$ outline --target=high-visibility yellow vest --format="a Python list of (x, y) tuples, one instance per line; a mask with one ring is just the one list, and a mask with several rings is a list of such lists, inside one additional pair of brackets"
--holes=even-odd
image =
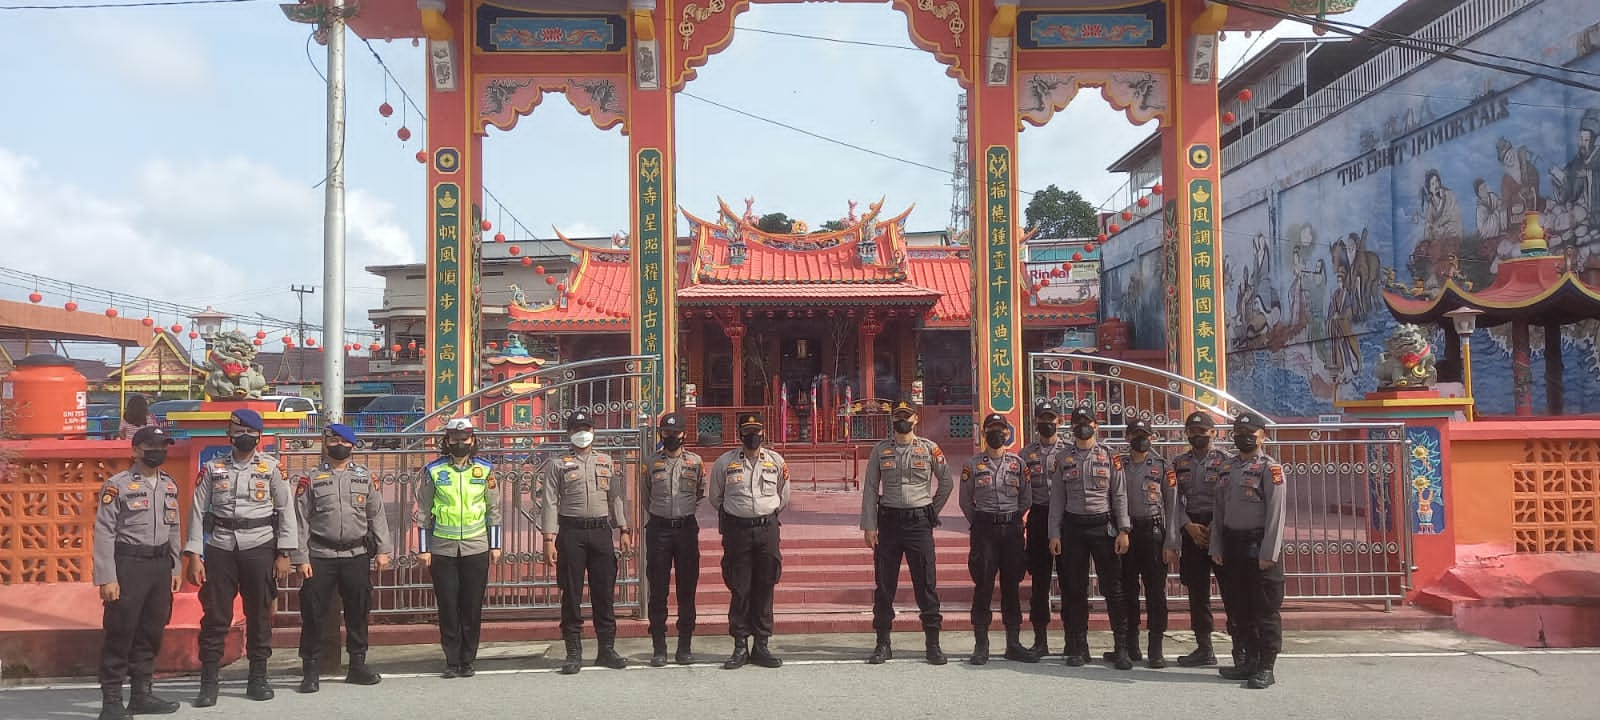
[(474, 457), (467, 468), (454, 468), (449, 459), (442, 458), (426, 466), (427, 474), (436, 491), (432, 505), (433, 535), (439, 539), (462, 540), (483, 536), (487, 531), (488, 494), (490, 490), (488, 483), (492, 470), (492, 464)]

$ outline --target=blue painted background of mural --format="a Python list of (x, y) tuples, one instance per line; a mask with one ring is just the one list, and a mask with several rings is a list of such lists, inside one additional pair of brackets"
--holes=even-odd
[(1408, 426), (1406, 432), (1410, 454), (1405, 475), (1408, 523), (1413, 534), (1432, 535), (1444, 533), (1446, 527), (1445, 498), (1443, 485), (1441, 432), (1436, 428), (1423, 426)]
[[(1376, 387), (1372, 371), (1394, 322), (1379, 294), (1387, 270), (1407, 285), (1419, 280), (1432, 288), (1455, 273), (1482, 289), (1501, 260), (1516, 256), (1523, 209), (1540, 210), (1554, 251), (1600, 267), (1600, 149), (1600, 93), (1438, 60), (1224, 176), (1224, 266), (1229, 392), (1273, 415), (1307, 417), (1333, 411), (1335, 399), (1356, 398)], [(1131, 321), (1135, 348), (1164, 348), (1158, 247), (1159, 217), (1147, 216), (1105, 245), (1104, 305), (1108, 315)], [(1600, 26), (1572, 34), (1572, 17), (1600, 20), (1584, 0), (1547, 0), (1473, 40), (1469, 47), (1526, 58), (1535, 47), (1553, 46), (1540, 59), (1587, 73), (1600, 72)], [(1588, 321), (1563, 332), (1567, 413), (1600, 412), (1600, 322)], [(1475, 394), (1481, 412), (1503, 414), (1512, 411), (1509, 324), (1477, 331), (1472, 340)], [(1542, 331), (1533, 328), (1534, 407), (1543, 405)], [(1442, 331), (1434, 330), (1435, 348), (1443, 348)]]

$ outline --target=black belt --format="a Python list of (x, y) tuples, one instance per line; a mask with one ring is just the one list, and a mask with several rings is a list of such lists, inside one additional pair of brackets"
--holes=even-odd
[(1048, 513), (1049, 509), (1049, 503), (1047, 502), (1045, 503), (1038, 503), (1032, 504), (1031, 508), (1035, 511), (1039, 512)]
[(1223, 528), (1223, 535), (1225, 539), (1237, 541), (1259, 541), (1264, 538), (1265, 529), (1243, 529)]
[(690, 526), (697, 525), (697, 521), (696, 517), (692, 515), (676, 518), (669, 518), (651, 513), (648, 527), (658, 527), (676, 529)]
[(1159, 516), (1152, 516), (1148, 517), (1130, 517), (1131, 522), (1134, 527), (1163, 527), (1164, 523), (1163, 519)]
[(273, 525), (273, 518), (270, 516), (257, 518), (243, 519), (227, 518), (212, 516), (212, 523), (217, 527), (234, 531), (246, 530), (267, 527)]
[(612, 528), (609, 516), (582, 518), (577, 517), (561, 516), (559, 519), (559, 529), (608, 529)]
[(169, 557), (171, 550), (169, 546), (155, 546), (139, 545), (117, 542), (115, 546), (115, 557), (138, 559), (159, 559)]
[(1111, 518), (1111, 513), (1103, 513), (1091, 515), (1086, 515), (1071, 513), (1065, 513), (1064, 517), (1065, 521), (1075, 525), (1091, 525), (1104, 524), (1110, 522)]
[(1201, 512), (1187, 512), (1188, 516), (1191, 522), (1203, 525), (1210, 525), (1212, 522), (1213, 514), (1209, 512), (1199, 513)]
[(879, 511), (880, 517), (887, 517), (897, 519), (903, 521), (912, 521), (928, 518), (930, 505), (916, 508), (893, 508), (880, 506)]
[(747, 528), (762, 527), (770, 525), (774, 523), (776, 517), (775, 513), (761, 516), (748, 518), (730, 515), (724, 515), (724, 520), (729, 524), (736, 527)]
[(1020, 512), (1001, 513), (983, 512), (976, 512), (974, 518), (975, 521), (993, 525), (1004, 525), (1017, 523), (1020, 519)]
[(320, 535), (312, 534), (311, 539), (316, 541), (319, 545), (325, 549), (337, 552), (342, 552), (365, 547), (367, 540), (364, 538), (346, 542), (337, 542)]

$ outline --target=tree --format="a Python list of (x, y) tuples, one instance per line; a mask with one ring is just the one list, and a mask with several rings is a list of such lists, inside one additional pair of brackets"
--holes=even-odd
[(785, 213), (777, 212), (761, 216), (757, 223), (757, 228), (764, 232), (772, 234), (787, 234), (792, 232), (793, 222)]
[(843, 230), (847, 227), (842, 220), (830, 220), (822, 224), (823, 225), (817, 230), (813, 231), (814, 233), (819, 232), (830, 232)]
[(1025, 228), (1030, 231), (1038, 229), (1037, 239), (1060, 239), (1094, 237), (1098, 231), (1097, 212), (1077, 191), (1063, 191), (1052, 184), (1035, 194), (1025, 209)]

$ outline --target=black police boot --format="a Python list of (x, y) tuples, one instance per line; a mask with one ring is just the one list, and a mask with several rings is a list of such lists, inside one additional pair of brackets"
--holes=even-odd
[(748, 647), (748, 642), (746, 637), (734, 637), (734, 643), (733, 650), (730, 656), (723, 664), (723, 669), (730, 670), (741, 668), (750, 662), (750, 655)]
[(1133, 663), (1129, 653), (1128, 642), (1128, 635), (1124, 634), (1118, 634), (1115, 639), (1114, 649), (1110, 660), (1116, 669), (1121, 670), (1129, 670), (1133, 668)]
[(131, 684), (131, 696), (127, 711), (129, 715), (142, 714), (169, 714), (177, 712), (180, 706), (178, 702), (163, 699), (153, 693), (152, 682), (149, 678), (135, 678)]
[(1085, 665), (1088, 661), (1088, 648), (1086, 634), (1080, 635), (1075, 632), (1066, 636), (1064, 643), (1064, 661), (1067, 666), (1076, 667)]
[(1161, 669), (1167, 667), (1167, 663), (1163, 653), (1163, 636), (1161, 632), (1150, 631), (1148, 635), (1147, 656), (1146, 667), (1153, 669)]
[(947, 663), (947, 659), (940, 645), (940, 630), (936, 629), (927, 629), (925, 632), (925, 656), (928, 663), (934, 665), (943, 665)]
[(1048, 635), (1048, 624), (1035, 624), (1033, 628), (1034, 637), (1033, 644), (1030, 650), (1036, 657), (1043, 658), (1049, 654), (1047, 637)]
[(987, 664), (990, 655), (989, 632), (987, 626), (974, 626), (974, 649), (969, 659), (970, 665), (979, 666)]
[(1275, 662), (1275, 656), (1265, 656), (1260, 661), (1256, 670), (1247, 681), (1247, 687), (1251, 689), (1266, 689), (1275, 684), (1274, 670)]
[(582, 644), (579, 638), (565, 639), (566, 656), (560, 669), (560, 674), (571, 675), (579, 672), (582, 664)]
[(758, 636), (755, 640), (753, 647), (750, 653), (750, 662), (763, 668), (779, 668), (782, 664), (782, 660), (771, 653), (768, 646), (768, 638)]
[(1248, 652), (1244, 645), (1241, 641), (1235, 641), (1231, 651), (1231, 655), (1234, 665), (1242, 665), (1246, 663), (1248, 658)]
[(120, 682), (115, 686), (102, 686), (102, 707), (97, 720), (126, 720), (129, 716), (122, 703), (122, 691)]
[(1247, 680), (1257, 672), (1259, 664), (1258, 660), (1251, 648), (1246, 647), (1236, 652), (1237, 664), (1219, 669), (1219, 675), (1224, 679), (1240, 681)]
[(614, 648), (614, 636), (609, 636), (598, 637), (599, 651), (595, 661), (596, 665), (618, 670), (623, 669), (627, 666), (627, 659), (618, 654)]
[[(1138, 648), (1138, 631), (1136, 630), (1124, 635), (1119, 635), (1117, 644), (1126, 649), (1127, 654), (1131, 661), (1136, 662), (1142, 661), (1143, 657)], [(1116, 650), (1103, 652), (1102, 656), (1105, 661), (1112, 662), (1116, 662)]]
[(664, 633), (652, 633), (652, 653), (650, 664), (653, 667), (664, 667), (667, 663), (667, 646)]
[(273, 699), (275, 694), (268, 682), (267, 675), (267, 665), (265, 660), (251, 660), (247, 680), (246, 698), (257, 701), (265, 701)]
[(366, 663), (366, 657), (364, 653), (351, 653), (347, 673), (344, 679), (344, 683), (368, 686), (379, 684), (382, 680), (381, 675), (371, 670)]
[(193, 702), (193, 707), (200, 708), (213, 706), (217, 703), (219, 666), (216, 662), (202, 663), (200, 687), (197, 697)]
[(302, 680), (297, 691), (304, 694), (309, 694), (318, 692), (320, 688), (320, 672), (319, 661), (314, 658), (302, 658)]
[(441, 678), (446, 679), (453, 679), (459, 677), (461, 673), (461, 668), (459, 665), (451, 664), (447, 664), (446, 668), (441, 674)]
[(1177, 659), (1177, 664), (1181, 667), (1196, 667), (1217, 665), (1217, 660), (1209, 636), (1203, 638), (1197, 635), (1197, 648), (1192, 652)]
[(876, 644), (872, 653), (869, 657), (867, 662), (870, 664), (881, 664), (893, 658), (889, 632), (880, 631), (876, 635)]
[(674, 661), (680, 665), (686, 665), (694, 663), (694, 657), (692, 653), (692, 633), (682, 633), (678, 636), (677, 647), (674, 656)]
[(475, 668), (473, 662), (463, 662), (459, 669), (459, 676), (463, 678), (472, 678), (475, 674)]
[(1004, 656), (1007, 660), (1017, 661), (1027, 663), (1038, 663), (1041, 656), (1021, 644), (1019, 627), (1008, 627), (1006, 631), (1007, 640)]

